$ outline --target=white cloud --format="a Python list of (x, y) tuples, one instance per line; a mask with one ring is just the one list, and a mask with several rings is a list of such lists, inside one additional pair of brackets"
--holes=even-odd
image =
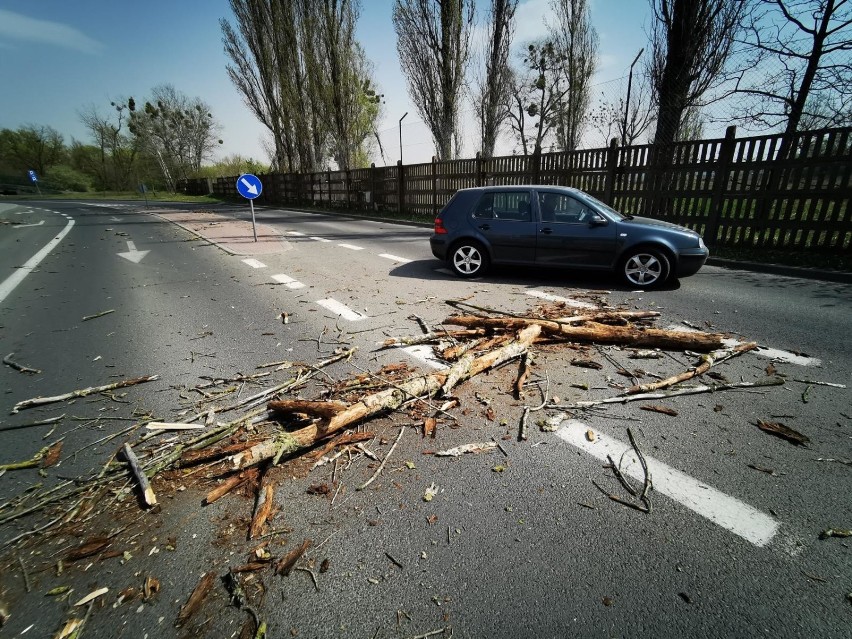
[(547, 25), (554, 23), (554, 14), (549, 0), (528, 0), (519, 5), (516, 14), (516, 25), (514, 47), (524, 46), (530, 42), (548, 36), (548, 30)]
[(47, 44), (92, 54), (100, 52), (103, 48), (102, 44), (74, 28), (58, 22), (34, 19), (8, 10), (0, 9), (0, 38), (20, 40)]

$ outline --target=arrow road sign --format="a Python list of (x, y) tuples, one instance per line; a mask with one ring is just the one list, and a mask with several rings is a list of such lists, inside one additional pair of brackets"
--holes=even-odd
[(136, 249), (135, 243), (131, 241), (127, 241), (128, 251), (123, 253), (118, 253), (119, 256), (124, 258), (134, 263), (140, 263), (141, 261), (149, 252), (148, 250), (140, 251)]
[(262, 185), (258, 177), (252, 174), (243, 174), (238, 179), (236, 185), (238, 191), (241, 196), (247, 199), (251, 200), (259, 196), (262, 191)]

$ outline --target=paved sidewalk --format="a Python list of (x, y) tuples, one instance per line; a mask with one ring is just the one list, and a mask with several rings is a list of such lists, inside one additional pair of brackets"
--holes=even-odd
[(263, 255), (284, 252), (291, 248), (290, 243), (278, 232), (268, 225), (256, 224), (257, 240), (255, 242), (251, 222), (240, 220), (206, 211), (184, 211), (165, 209), (147, 211), (181, 227), (234, 255)]

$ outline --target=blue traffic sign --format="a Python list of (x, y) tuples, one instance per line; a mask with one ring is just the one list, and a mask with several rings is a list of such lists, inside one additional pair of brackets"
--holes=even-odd
[(262, 185), (258, 177), (252, 174), (243, 174), (237, 179), (236, 187), (240, 195), (245, 198), (251, 200), (256, 198), (262, 193)]
[(38, 180), (36, 173), (34, 170), (29, 170), (29, 176), (32, 182), (37, 182)]

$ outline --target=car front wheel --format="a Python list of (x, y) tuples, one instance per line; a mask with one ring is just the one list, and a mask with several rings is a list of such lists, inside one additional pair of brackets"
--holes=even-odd
[(663, 284), (668, 279), (670, 272), (670, 264), (668, 258), (661, 252), (655, 249), (641, 248), (630, 252), (621, 262), (621, 275), (629, 285), (638, 287), (649, 288)]
[(454, 272), (459, 276), (468, 278), (482, 275), (487, 269), (489, 265), (489, 259), (483, 247), (478, 242), (464, 242), (455, 246), (451, 254), (449, 262)]

